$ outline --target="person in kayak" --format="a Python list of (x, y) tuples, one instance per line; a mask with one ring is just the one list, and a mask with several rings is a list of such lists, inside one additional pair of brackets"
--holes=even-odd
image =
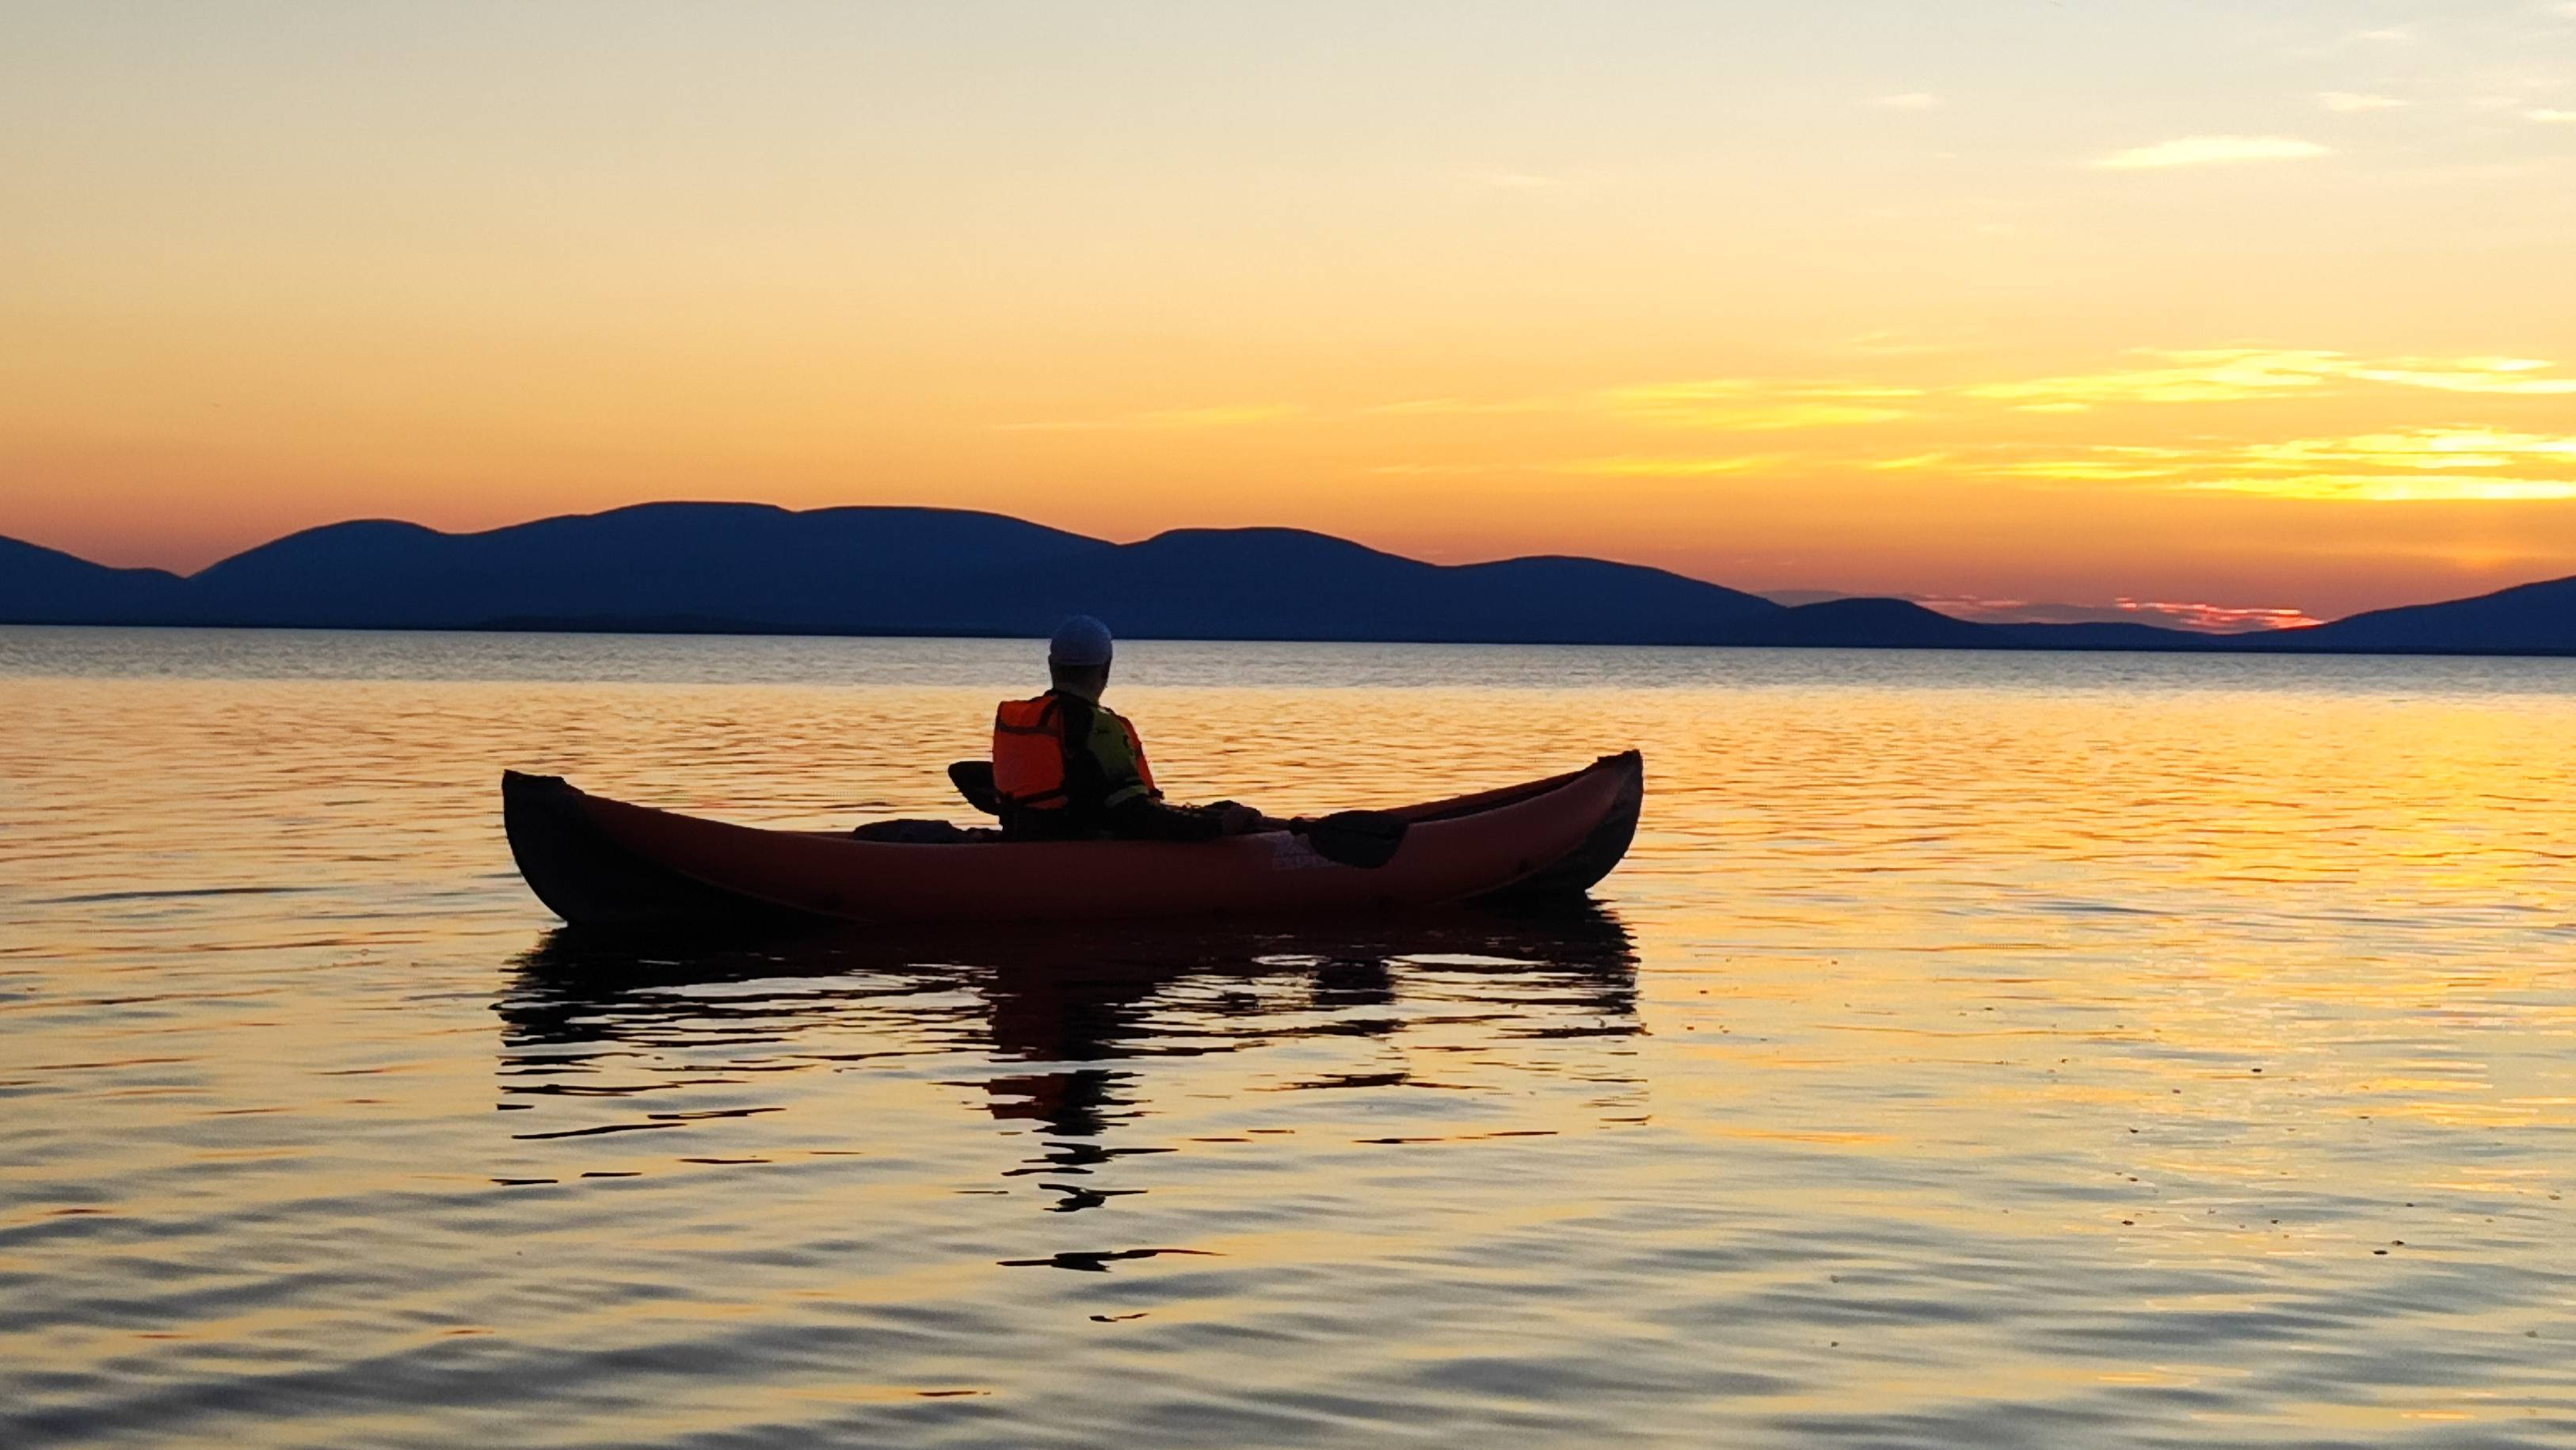
[(992, 750), (993, 780), (1007, 839), (1079, 839), (1104, 837), (1171, 840), (1201, 840), (1271, 828), (1260, 812), (1228, 801), (1199, 808), (1165, 804), (1134, 725), (1100, 702), (1110, 675), (1114, 644), (1108, 627), (1091, 616), (1074, 616), (1059, 628), (1050, 642), (1048, 662), (1052, 688), (1034, 699), (1003, 702), (997, 707)]

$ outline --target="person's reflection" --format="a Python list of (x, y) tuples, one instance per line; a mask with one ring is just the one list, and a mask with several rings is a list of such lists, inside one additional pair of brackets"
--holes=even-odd
[(1033, 1063), (1086, 1064), (991, 1077), (985, 1084), (991, 1115), (1000, 1120), (1033, 1120), (1046, 1135), (1070, 1138), (1097, 1137), (1111, 1121), (1136, 1116), (1136, 1105), (1119, 1095), (1118, 1084), (1133, 1077), (1130, 1071), (1093, 1065), (1126, 1056), (1125, 1045), (1144, 1031), (1147, 1004), (1174, 975), (1166, 971), (1115, 971), (1092, 963), (1072, 962), (1053, 967), (999, 966), (983, 988), (995, 1056)]
[[(1575, 999), (1585, 1016), (1635, 1026), (1634, 951), (1624, 925), (1596, 908), (1534, 916), (1485, 915), (1385, 926), (1372, 931), (1306, 931), (1281, 939), (1175, 932), (1155, 941), (1156, 952), (1140, 957), (1130, 948), (1115, 958), (1075, 951), (1053, 961), (1025, 957), (996, 967), (981, 988), (997, 1057), (1064, 1067), (996, 1075), (984, 1084), (992, 1117), (1028, 1121), (1057, 1138), (1096, 1139), (1112, 1124), (1146, 1115), (1134, 1092), (1140, 1070), (1105, 1065), (1152, 1055), (1155, 1000), (1183, 979), (1221, 977), (1230, 980), (1301, 978), (1303, 1008), (1326, 1016), (1335, 1035), (1395, 1035), (1405, 1019), (1389, 1011), (1399, 997), (1398, 959), (1441, 954), (1471, 960), (1503, 977), (1542, 976), (1582, 988)], [(1192, 1005), (1200, 1018), (1279, 1014), (1277, 996), (1246, 990)], [(1101, 1150), (1067, 1149), (1044, 1160), (1061, 1166), (1097, 1161)]]
[[(1390, 963), (1385, 958), (1347, 957), (1321, 961), (1313, 970), (1311, 1000), (1318, 1009), (1343, 1011), (1387, 1007), (1394, 1003), (1396, 996), (1395, 977)], [(1384, 1029), (1391, 1032), (1396, 1024), (1393, 1018), (1379, 1019)]]

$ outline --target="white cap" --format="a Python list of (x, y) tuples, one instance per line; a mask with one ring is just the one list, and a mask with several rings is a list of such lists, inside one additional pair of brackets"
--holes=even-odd
[(1066, 619), (1051, 638), (1049, 653), (1049, 663), (1079, 667), (1106, 665), (1112, 660), (1112, 636), (1107, 626), (1096, 618), (1086, 615), (1077, 615)]

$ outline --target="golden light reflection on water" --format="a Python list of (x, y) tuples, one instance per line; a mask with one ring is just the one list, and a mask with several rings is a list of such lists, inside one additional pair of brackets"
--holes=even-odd
[(609, 950), (555, 936), (508, 866), (493, 778), (503, 765), (561, 771), (602, 792), (776, 825), (951, 812), (939, 764), (977, 751), (992, 698), (1023, 683), (1024, 647), (979, 643), (0, 633), (0, 1090), (16, 1109), (0, 1127), (0, 1440), (351, 1441), (845, 1439), (1001, 1444), (1446, 1441), (2290, 1443), (2337, 1436), (2439, 1444), (2464, 1415), (2492, 1440), (2575, 1433), (2567, 1163), (2576, 1160), (2576, 898), (2564, 803), (2576, 786), (2576, 672), (2563, 664), (1136, 645), (1117, 689), (1176, 793), (1314, 810), (1506, 783), (1635, 743), (1648, 752), (1649, 810), (1634, 853), (1587, 916), (1066, 937), (964, 933)]

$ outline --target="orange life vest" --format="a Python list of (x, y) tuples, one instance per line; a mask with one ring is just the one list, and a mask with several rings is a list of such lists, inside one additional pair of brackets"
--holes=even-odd
[(1034, 699), (1002, 702), (996, 712), (992, 751), (995, 788), (1007, 807), (1023, 811), (1060, 810), (1071, 805), (1065, 759), (1071, 750), (1088, 750), (1099, 760), (1111, 790), (1102, 805), (1116, 805), (1132, 795), (1156, 793), (1150, 767), (1135, 729), (1124, 718), (1102, 706), (1093, 705), (1092, 739), (1077, 741), (1066, 740), (1064, 698), (1052, 693)]

